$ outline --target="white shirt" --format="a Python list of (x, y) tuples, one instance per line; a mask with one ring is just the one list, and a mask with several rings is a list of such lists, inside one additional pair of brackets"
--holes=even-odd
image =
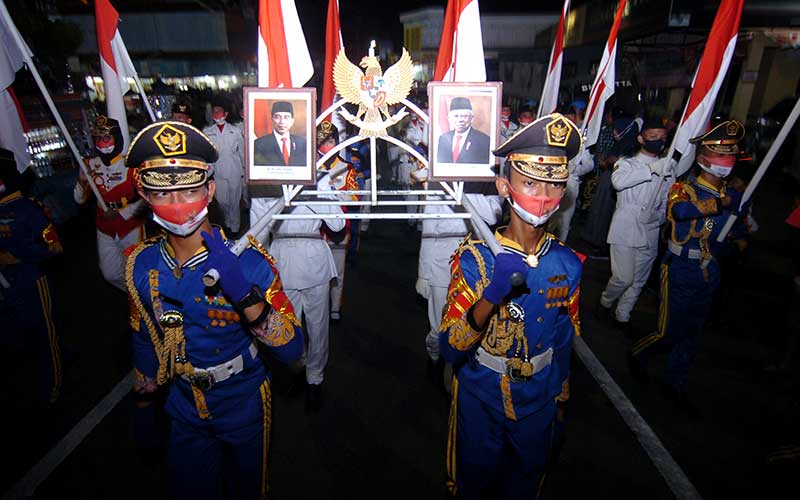
[[(615, 165), (611, 178), (613, 187), (617, 192), (617, 202), (606, 242), (638, 248), (657, 248), (658, 240), (658, 228), (666, 221), (666, 207), (667, 195), (673, 177), (661, 178), (651, 172), (650, 165), (660, 159), (651, 157), (640, 152), (635, 157), (619, 159)], [(653, 206), (650, 205), (654, 195), (654, 189), (659, 191)]]

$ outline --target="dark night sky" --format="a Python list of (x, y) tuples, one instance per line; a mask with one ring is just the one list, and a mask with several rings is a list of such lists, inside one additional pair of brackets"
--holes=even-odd
[[(340, 14), (344, 43), (352, 58), (367, 51), (369, 40), (390, 38), (396, 43), (395, 50), (399, 49), (403, 39), (402, 25), (399, 20), (400, 13), (425, 7), (438, 6), (445, 8), (447, 0), (340, 0)], [(311, 53), (321, 53), (324, 47), (324, 33), (327, 8), (327, 3), (319, 0), (295, 0)], [(540, 12), (557, 12), (561, 7), (561, 0), (524, 2), (519, 0), (494, 0), (480, 2), (481, 13)]]

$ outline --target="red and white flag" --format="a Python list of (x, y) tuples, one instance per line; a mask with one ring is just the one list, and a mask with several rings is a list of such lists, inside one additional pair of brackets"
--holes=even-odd
[(302, 87), (313, 75), (313, 66), (295, 4), (294, 0), (259, 0), (258, 67), (258, 86), (263, 87), (282, 87), (293, 88)]
[(321, 104), (321, 109), (323, 111), (334, 103), (336, 92), (333, 80), (333, 66), (336, 57), (343, 46), (339, 14), (338, 0), (329, 0), (328, 6), (326, 28), (326, 39), (324, 71)]
[(434, 81), (457, 82), (486, 82), (486, 74), (478, 0), (448, 0), (441, 40), (434, 72)]
[(27, 147), (27, 142), (24, 135), (25, 130), (22, 123), (20, 109), (13, 94), (12, 84), (15, 79), (15, 73), (24, 65), (25, 55), (32, 56), (30, 49), (25, 45), (27, 54), (23, 55), (19, 48), (12, 33), (17, 31), (13, 24), (7, 24), (3, 15), (0, 19), (0, 41), (2, 45), (0, 49), (0, 147), (6, 148), (14, 153), (17, 168), (20, 173), (27, 169), (31, 160)]
[(605, 102), (614, 94), (615, 86), (615, 64), (617, 45), (617, 36), (627, 0), (620, 0), (609, 36), (589, 97), (585, 114), (585, 119), (582, 132), (585, 138), (584, 147), (588, 148), (596, 143), (602, 126)]
[(96, 26), (98, 49), (100, 56), (101, 73), (104, 84), (105, 98), (108, 116), (118, 121), (124, 141), (123, 154), (127, 151), (130, 140), (123, 96), (130, 88), (127, 78), (133, 78), (136, 72), (118, 29), (119, 15), (111, 4), (109, 0), (97, 0), (95, 4)]
[(558, 104), (558, 100), (563, 58), (563, 46), (564, 42), (566, 17), (568, 13), (570, 4), (570, 0), (565, 0), (556, 33), (553, 47), (551, 53), (547, 76), (543, 88), (540, 100), (540, 104), (537, 118), (554, 112)]
[(690, 168), (694, 160), (695, 146), (688, 141), (692, 138), (701, 135), (707, 129), (718, 92), (723, 82), (734, 53), (744, 0), (722, 0), (713, 24), (694, 79), (690, 95), (670, 150), (670, 158), (675, 150), (682, 154), (674, 170), (675, 176), (680, 176)]

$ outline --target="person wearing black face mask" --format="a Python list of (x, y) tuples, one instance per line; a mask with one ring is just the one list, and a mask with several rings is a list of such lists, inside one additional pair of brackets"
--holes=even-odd
[[(644, 123), (641, 133), (636, 137), (640, 147), (639, 153), (630, 158), (623, 158), (614, 165), (612, 176), (612, 184), (617, 193), (617, 202), (607, 239), (610, 246), (610, 258), (612, 274), (600, 298), (598, 309), (599, 315), (604, 318), (611, 318), (611, 309), (616, 301), (613, 323), (629, 337), (634, 336), (630, 321), (631, 312), (648, 277), (657, 254), (659, 226), (664, 223), (665, 215), (666, 192), (671, 184), (672, 177), (663, 173), (665, 162), (659, 158), (665, 147), (667, 132), (661, 120), (649, 120)], [(662, 193), (654, 199), (654, 190)], [(652, 206), (652, 199), (659, 200)]]
[(91, 179), (86, 179), (81, 169), (78, 183), (74, 186), (73, 196), (76, 203), (82, 204), (87, 202), (90, 191), (88, 183), (94, 182), (109, 210), (103, 211), (98, 204), (96, 211), (97, 244), (99, 264), (103, 277), (112, 285), (127, 293), (123, 277), (123, 273), (125, 258), (123, 254), (125, 250), (143, 239), (146, 207), (136, 191), (133, 172), (125, 167), (123, 157), (124, 139), (118, 121), (103, 115), (97, 117), (92, 133), (97, 156), (84, 159)]

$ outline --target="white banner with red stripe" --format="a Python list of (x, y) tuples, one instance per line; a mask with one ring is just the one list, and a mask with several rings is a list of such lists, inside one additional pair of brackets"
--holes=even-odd
[(620, 0), (609, 36), (588, 101), (585, 113), (585, 119), (582, 132), (585, 138), (584, 147), (588, 148), (596, 143), (602, 126), (605, 102), (614, 94), (615, 86), (615, 63), (617, 47), (617, 36), (627, 0)]
[(570, 5), (570, 0), (565, 0), (556, 33), (548, 67), (548, 73), (543, 88), (540, 100), (540, 104), (537, 117), (541, 117), (554, 112), (558, 104), (560, 81), (562, 70), (564, 37), (565, 35), (565, 24)]

